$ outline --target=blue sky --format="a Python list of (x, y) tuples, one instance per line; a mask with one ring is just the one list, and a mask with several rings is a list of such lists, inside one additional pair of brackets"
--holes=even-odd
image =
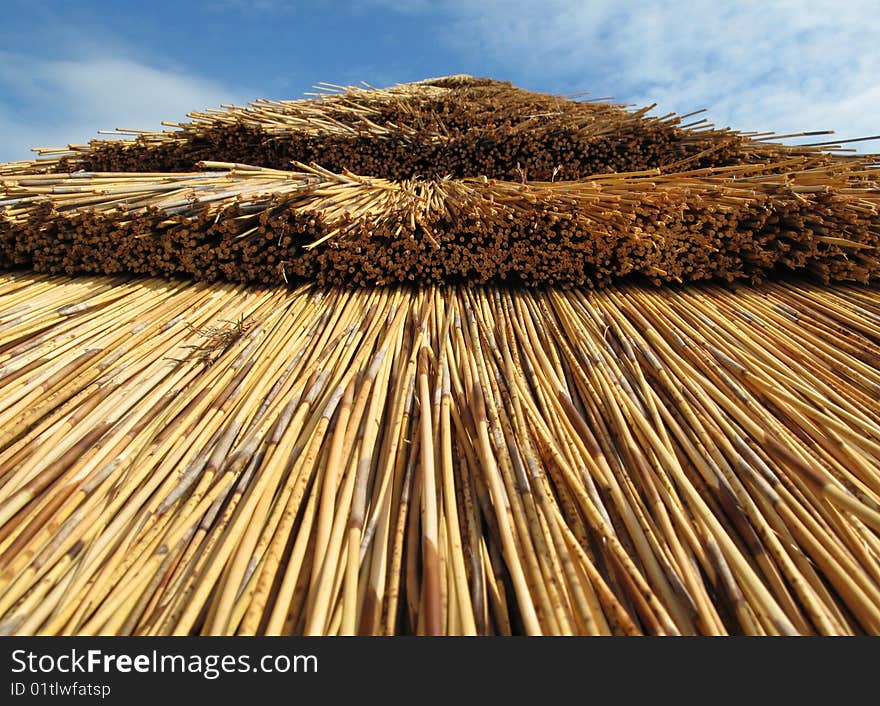
[[(67, 1), (3, 0), (3, 23), (0, 27), (0, 161), (28, 158), (31, 145), (51, 146), (88, 140), (99, 128), (156, 128), (161, 119), (180, 120), (191, 110), (257, 98), (299, 98), (316, 82), (353, 83), (364, 80), (376, 87), (456, 72), (506, 79), (533, 90), (564, 93), (586, 90), (637, 105), (658, 102), (659, 113), (707, 108), (713, 122), (745, 130), (792, 131), (833, 128), (840, 139), (880, 133), (880, 15), (876, 1), (765, 0), (652, 2), (633, 0), (473, 0), (359, 0), (348, 2), (273, 0), (152, 0), (148, 4), (89, 0)], [(863, 144), (862, 150), (880, 151), (880, 140)]]

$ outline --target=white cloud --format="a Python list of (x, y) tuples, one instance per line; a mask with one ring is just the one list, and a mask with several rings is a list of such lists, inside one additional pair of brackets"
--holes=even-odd
[(602, 95), (612, 94), (621, 100), (643, 104), (658, 102), (661, 111), (687, 112), (705, 106), (714, 122), (745, 130), (775, 130), (779, 132), (834, 128), (840, 138), (880, 133), (880, 17), (875, 0), (851, 0), (847, 2), (796, 0), (687, 0), (676, 2), (651, 2), (635, 0), (544, 0), (540, 2), (485, 0), (479, 3), (452, 0), (444, 5), (454, 18), (444, 33), (445, 41), (470, 57), (524, 78), (536, 88), (571, 89), (581, 80), (593, 84), (581, 86)]
[(187, 72), (156, 68), (128, 58), (112, 57), (59, 60), (45, 60), (0, 52), (0, 161), (31, 158), (31, 146), (55, 146), (84, 142), (96, 136), (96, 130), (117, 128), (160, 129), (162, 120), (182, 120), (189, 111), (231, 102), (240, 102), (254, 97), (240, 90)]
[[(489, 73), (536, 90), (566, 92), (588, 89), (599, 95), (643, 105), (657, 101), (659, 112), (686, 112), (705, 107), (712, 122), (745, 130), (788, 132), (834, 128), (841, 139), (880, 133), (880, 17), (875, 0), (714, 0), (679, 0), (675, 2), (636, 0), (356, 0), (346, 10), (397, 12), (423, 18), (427, 32), (456, 55), (455, 73), (474, 65), (473, 73)], [(0, 52), (0, 160), (29, 158), (31, 145), (52, 146), (89, 140), (97, 129), (119, 127), (158, 128), (161, 120), (181, 120), (189, 110), (252, 99), (260, 93), (185, 70), (131, 58), (110, 36), (98, 46), (95, 40), (73, 59), (55, 60)], [(339, 81), (367, 77), (375, 86), (393, 82), (402, 57), (376, 55), (369, 66), (348, 63), (345, 76), (314, 76)], [(307, 11), (315, 6), (288, 0), (215, 0), (217, 8), (263, 13), (273, 10)], [(880, 150), (880, 141), (861, 144), (863, 150)], [(436, 66), (425, 70), (433, 76), (450, 67)]]

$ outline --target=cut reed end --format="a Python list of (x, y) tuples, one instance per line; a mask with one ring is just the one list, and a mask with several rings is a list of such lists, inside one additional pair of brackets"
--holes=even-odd
[(26, 177), (0, 180), (6, 193), (7, 212), (0, 216), (0, 267), (26, 266), (50, 273), (146, 274), (269, 284), (292, 284), (306, 280), (335, 285), (380, 285), (392, 283), (505, 283), (529, 285), (602, 285), (625, 278), (677, 283), (702, 280), (759, 281), (782, 271), (802, 271), (826, 281), (870, 281), (880, 276), (880, 228), (878, 224), (878, 191), (858, 165), (812, 166), (801, 160), (784, 174), (750, 174), (751, 167), (736, 168), (719, 180), (714, 170), (656, 176), (613, 175), (576, 182), (517, 183), (485, 179), (389, 181), (334, 173), (318, 168), (292, 173), (211, 162), (211, 172), (134, 176), (108, 174)]

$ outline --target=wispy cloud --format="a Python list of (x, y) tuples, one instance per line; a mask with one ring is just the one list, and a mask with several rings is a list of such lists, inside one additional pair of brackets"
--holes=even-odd
[[(46, 28), (46, 39), (36, 54), (10, 29), (0, 54), (0, 161), (30, 157), (28, 147), (84, 142), (102, 127), (156, 128), (162, 120), (179, 120), (192, 110), (261, 96), (295, 97), (313, 81), (356, 82), (363, 78), (376, 86), (459, 71), (494, 76), (540, 91), (569, 92), (585, 89), (641, 105), (657, 101), (660, 111), (688, 112), (705, 106), (712, 121), (744, 130), (794, 131), (832, 128), (843, 138), (880, 133), (880, 17), (874, 0), (676, 0), (359, 0), (343, 3), (296, 0), (203, 0), (179, 13), (178, 40), (153, 53), (157, 30), (138, 32), (137, 19), (120, 29), (120, 17), (108, 12), (78, 32), (76, 13), (42, 9), (37, 24)], [(18, 12), (35, 12), (43, 6), (20, 2)], [(880, 141), (863, 144), (864, 149), (880, 149)], [(192, 47), (180, 37), (193, 37)]]
[(0, 161), (29, 158), (31, 146), (54, 146), (86, 141), (94, 136), (97, 129), (123, 127), (147, 129), (160, 128), (161, 120), (180, 120), (191, 110), (251, 98), (248, 93), (218, 81), (181, 71), (155, 67), (134, 59), (119, 57), (92, 57), (64, 60), (46, 60), (0, 52)]
[(479, 3), (451, 0), (444, 5), (453, 18), (443, 35), (446, 41), (479, 63), (487, 61), (539, 88), (562, 89), (578, 85), (639, 103), (659, 102), (662, 109), (686, 111), (705, 106), (716, 121), (742, 129), (789, 131), (816, 128), (835, 128), (845, 138), (880, 133), (880, 15), (874, 0), (851, 0), (845, 3), (809, 0), (767, 0), (648, 2), (641, 0), (544, 0), (540, 2), (485, 0)]

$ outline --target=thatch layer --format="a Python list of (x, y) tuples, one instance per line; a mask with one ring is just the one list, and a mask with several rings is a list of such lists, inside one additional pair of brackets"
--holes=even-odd
[(95, 634), (411, 633), (822, 634), (880, 632), (880, 297), (877, 289), (778, 283), (757, 288), (691, 287), (679, 290), (613, 286), (601, 292), (479, 288), (375, 289), (245, 289), (226, 285), (18, 274), (0, 277), (0, 620), (4, 633)]
[(5, 173), (44, 171), (185, 172), (195, 170), (199, 161), (210, 160), (242, 163), (287, 170), (293, 161), (315, 162), (334, 172), (347, 171), (391, 179), (485, 176), (505, 180), (519, 180), (525, 173), (531, 180), (577, 179), (597, 174), (664, 168), (673, 171), (743, 164), (770, 163), (798, 156), (823, 157), (830, 162), (849, 161), (853, 156), (830, 154), (821, 147), (788, 146), (772, 141), (773, 134), (750, 134), (715, 128), (705, 119), (692, 119), (695, 114), (650, 116), (651, 106), (631, 111), (622, 106), (530, 92), (503, 82), (462, 76), (379, 89), (322, 85), (319, 97), (302, 100), (258, 100), (245, 107), (235, 106), (190, 113), (191, 122), (166, 123), (171, 131), (117, 130), (115, 139), (94, 140), (87, 145), (40, 149), (42, 160), (6, 166)]
[(0, 267), (28, 265), (42, 272), (171, 275), (271, 284), (307, 280), (325, 284), (381, 284), (411, 281), (433, 283), (506, 281), (527, 284), (600, 285), (635, 274), (658, 283), (712, 279), (760, 281), (775, 270), (805, 270), (825, 280), (867, 282), (880, 276), (880, 197), (874, 168), (858, 163), (831, 166), (798, 157), (775, 165), (771, 175), (763, 165), (701, 170), (665, 175), (656, 172), (598, 177), (574, 182), (506, 182), (484, 179), (397, 182), (303, 166), (295, 172), (213, 162), (200, 165), (217, 171), (177, 174), (84, 173), (67, 176), (33, 175), (0, 178)]

